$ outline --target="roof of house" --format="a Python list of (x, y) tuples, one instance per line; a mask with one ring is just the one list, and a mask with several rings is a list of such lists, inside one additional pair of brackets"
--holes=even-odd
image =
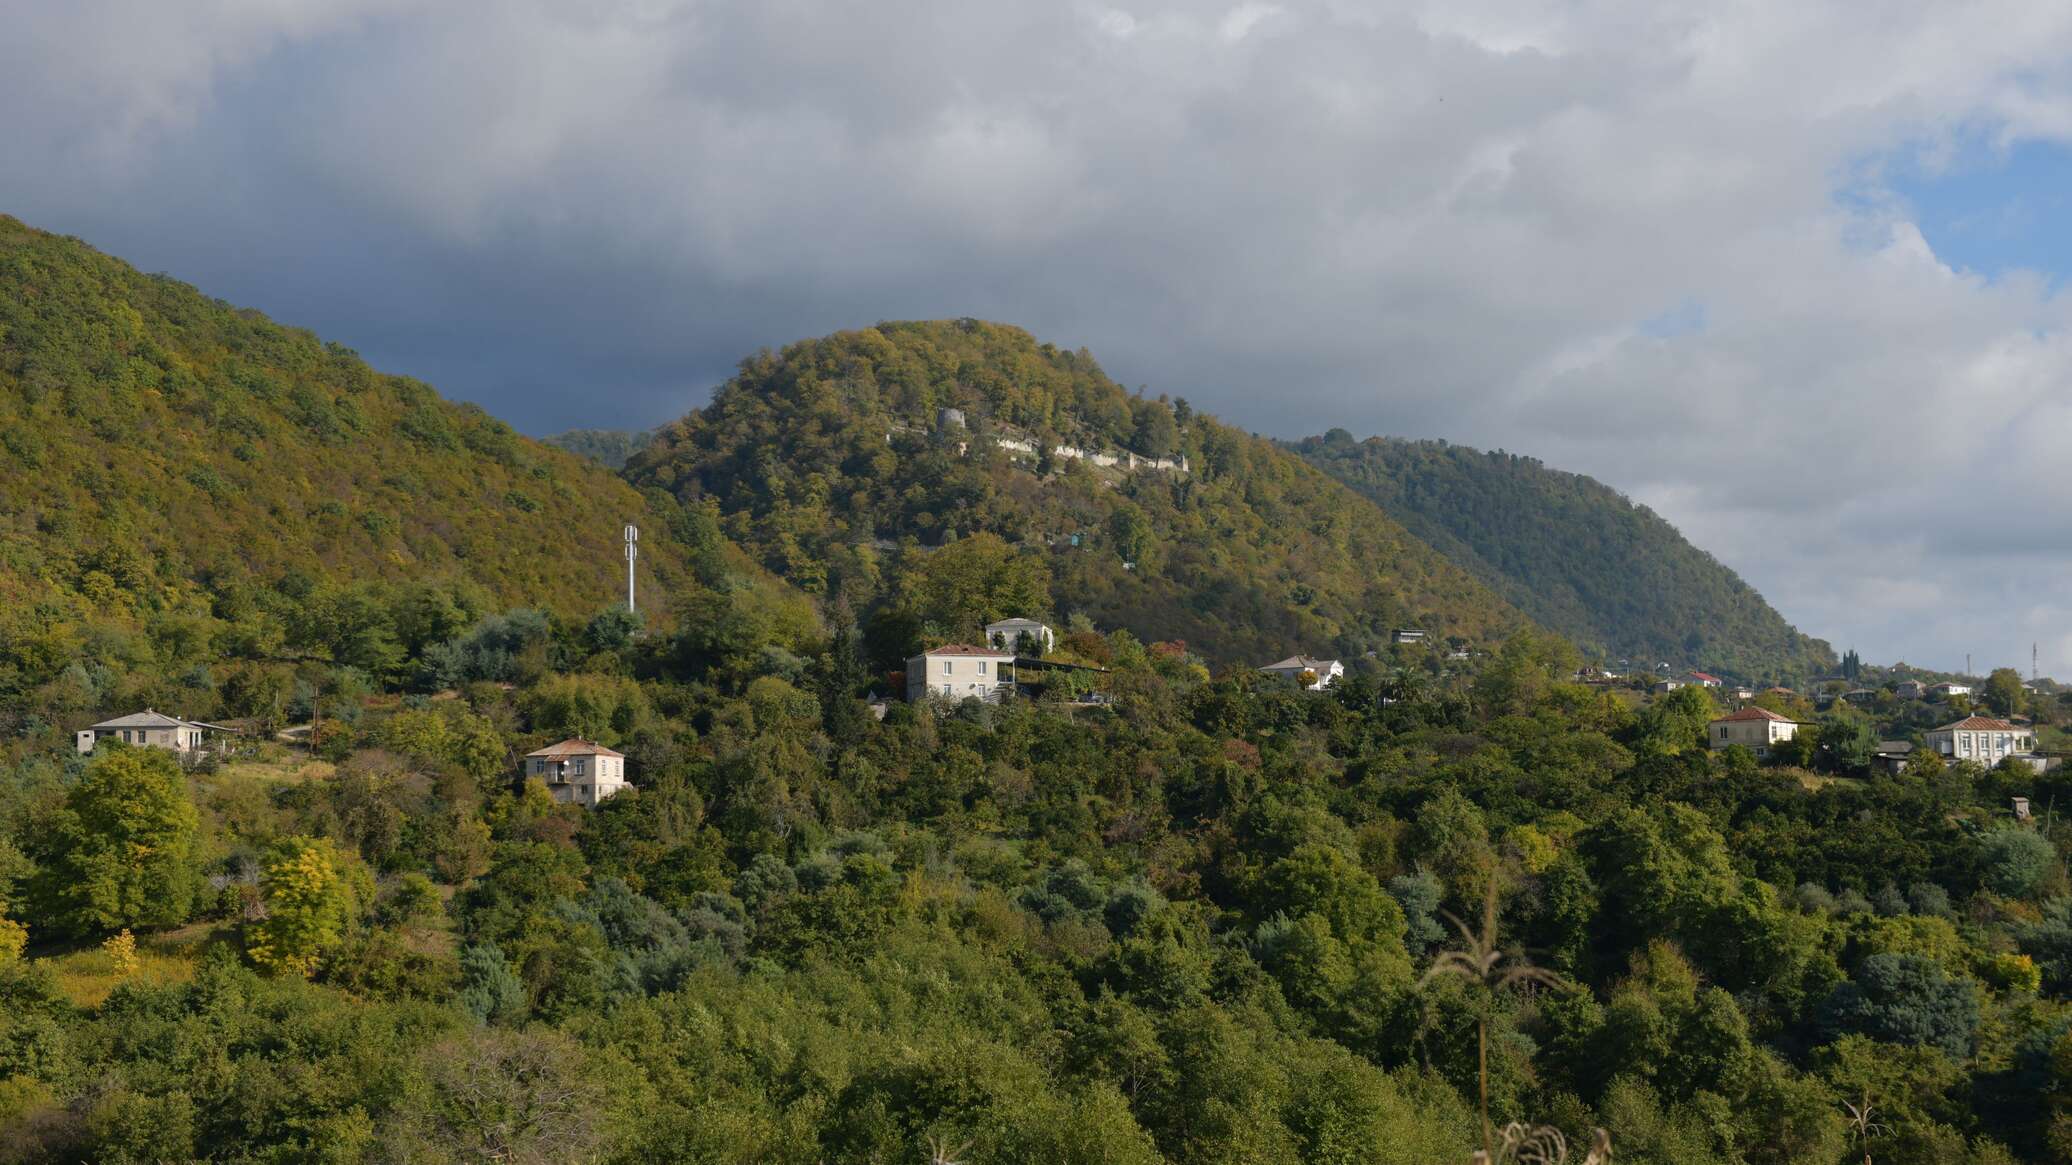
[(948, 644), (924, 650), (920, 656), (927, 657), (952, 656), (972, 656), (992, 658), (1011, 658), (1013, 653), (988, 647), (979, 647), (963, 644)]
[(1953, 689), (1962, 688), (1969, 691), (1972, 685), (1962, 683), (1952, 682), (1942, 682), (1933, 685), (1933, 689)]
[(553, 745), (526, 754), (529, 759), (534, 757), (552, 759), (583, 756), (598, 756), (623, 758), (623, 754), (578, 737), (568, 739)]
[(92, 729), (119, 729), (201, 727), (201, 726), (147, 709), (143, 712), (115, 718), (92, 725)]
[(1296, 655), (1274, 663), (1262, 666), (1259, 670), (1305, 670), (1322, 671), (1340, 663), (1337, 659), (1328, 660), (1318, 659), (1301, 655)]
[(1694, 679), (1709, 683), (1717, 683), (1721, 682), (1718, 677), (1703, 672), (1693, 671), (1689, 675)]
[(1970, 731), (2019, 731), (2018, 727), (2006, 720), (1979, 716), (1970, 716), (1965, 719), (1940, 727), (1937, 731), (1965, 730)]
[(1014, 617), (990, 623), (986, 627), (987, 631), (1005, 628), (1020, 628), (1029, 627), (1042, 628), (1048, 626), (1039, 620), (1023, 617)]
[(1909, 741), (1903, 740), (1880, 740), (1877, 745), (1877, 753), (1882, 756), (1888, 756), (1911, 755), (1916, 746)]
[(1755, 707), (1747, 707), (1713, 720), (1712, 723), (1759, 721), (1772, 721), (1788, 723), (1796, 723), (1791, 718), (1763, 708)]

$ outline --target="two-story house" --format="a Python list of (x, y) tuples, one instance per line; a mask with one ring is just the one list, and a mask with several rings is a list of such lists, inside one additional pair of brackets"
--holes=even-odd
[(1794, 739), (1799, 725), (1790, 718), (1760, 707), (1748, 707), (1708, 722), (1708, 744), (1711, 749), (1717, 750), (1739, 745), (1749, 748), (1759, 757), (1766, 757), (1774, 744)]
[(557, 802), (594, 805), (608, 799), (626, 787), (624, 754), (577, 737), (526, 754), (523, 764), (525, 777), (541, 779)]
[(2033, 752), (2036, 742), (2032, 729), (2016, 725), (2006, 720), (1977, 716), (1972, 716), (1925, 733), (1925, 746), (1952, 760), (1972, 760), (1989, 767), (2010, 756), (2024, 756)]
[(1052, 651), (1055, 647), (1055, 636), (1051, 627), (1037, 620), (1017, 617), (988, 624), (984, 629), (986, 641), (990, 646), (1012, 653), (1040, 654)]
[(974, 697), (989, 702), (998, 702), (1006, 691), (1012, 691), (1014, 654), (1011, 650), (953, 644), (932, 648), (908, 660), (906, 678), (908, 701), (917, 702), (931, 698), (958, 700)]

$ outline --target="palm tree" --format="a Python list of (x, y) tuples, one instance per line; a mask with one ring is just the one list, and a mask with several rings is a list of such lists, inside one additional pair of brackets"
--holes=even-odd
[(1537, 967), (1521, 953), (1503, 951), (1499, 943), (1497, 877), (1487, 879), (1482, 925), (1478, 933), (1449, 912), (1444, 916), (1461, 933), (1464, 948), (1438, 953), (1421, 982), (1450, 975), (1482, 988), (1481, 1008), (1478, 1017), (1478, 1067), (1479, 1101), (1483, 1145), (1482, 1163), (1496, 1162), (1496, 1138), (1489, 1114), (1487, 1036), (1496, 991), (1528, 985), (1561, 986), (1564, 981), (1557, 973)]

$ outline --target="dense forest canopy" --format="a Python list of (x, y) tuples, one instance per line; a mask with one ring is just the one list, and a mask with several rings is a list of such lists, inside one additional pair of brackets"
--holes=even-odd
[(542, 438), (542, 443), (585, 457), (614, 471), (620, 470), (631, 457), (645, 447), (654, 437), (653, 431), (630, 431), (598, 429), (573, 429)]
[(1802, 635), (1730, 569), (1686, 541), (1667, 521), (1589, 477), (1551, 469), (1532, 458), (1438, 442), (1377, 437), (1356, 442), (1342, 429), (1294, 445), (1305, 458), (1365, 496), (1538, 622), (1611, 659), (1630, 658), (1640, 667), (1664, 661), (1753, 681), (1797, 683), (1832, 671), (1836, 659), (1828, 643)]
[[(1088, 353), (1059, 350), (1011, 327), (966, 320), (888, 324), (799, 343), (750, 358), (708, 404), (669, 427), (626, 467), (630, 482), (719, 507), (724, 531), (783, 577), (813, 594), (878, 595), (887, 577), (961, 539), (990, 534), (1038, 565), (1051, 609), (1008, 614), (1081, 614), (1103, 626), (1127, 625), (1143, 638), (1185, 641), (1219, 662), (1267, 663), (1295, 652), (1353, 655), (1386, 644), (1397, 626), (1483, 642), (1525, 622), (1511, 606), (1342, 486), (1272, 444), (1194, 412), (1185, 402), (1131, 395), (1104, 375)], [(1122, 458), (1115, 467), (1056, 452), (1060, 447)], [(954, 639), (976, 634), (976, 627), (942, 624), (931, 630)], [(1186, 469), (1128, 465), (1131, 456), (1186, 463)]]
[[(1, 407), (34, 414), (42, 447), (88, 450), (109, 488), (42, 492), (8, 519), (8, 619), (0, 681), (0, 1162), (927, 1162), (1464, 1164), (1512, 1121), (1564, 1133), (1573, 1165), (1607, 1139), (1621, 1165), (1987, 1165), (2072, 1161), (2072, 831), (2053, 810), (2067, 776), (2015, 757), (1990, 769), (1923, 748), (1931, 728), (1976, 711), (2023, 720), (2062, 747), (2072, 699), (1997, 675), (1973, 699), (1757, 697), (1797, 726), (1766, 755), (1707, 747), (1715, 694), (1576, 683), (1577, 649), (1524, 619), (1287, 452), (1107, 383), (1089, 361), (985, 324), (888, 325), (750, 359), (735, 383), (633, 462), (667, 571), (643, 616), (611, 608), (616, 582), (527, 581), (571, 536), (506, 512), (580, 517), (637, 496), (585, 470), (535, 477), (466, 444), (421, 457), (396, 409), (466, 418), (376, 377), (354, 442), (321, 446), (238, 381), (135, 387), (130, 409), (168, 426), (166, 448), (215, 467), (191, 412), (249, 411), (269, 457), (314, 449), (346, 479), (288, 465), (250, 479), (269, 509), (191, 512), (210, 554), (125, 523), (178, 508), (182, 463), (95, 412), (108, 369), (211, 367), (266, 340), (320, 354), (324, 347), (58, 241), (25, 233), (13, 250)], [(1004, 702), (877, 701), (904, 646), (1034, 607), (1055, 615), (1069, 683), (1039, 680)], [(309, 523), (335, 488), (382, 496), (366, 462), (445, 467), (417, 521), (495, 528), (495, 551), (391, 560)], [(1295, 634), (1358, 647), (1400, 617), (1476, 642), (1392, 645), (1319, 692), (1257, 673), (1242, 654)], [(623, 754), (631, 786), (589, 809), (520, 774), (525, 753), (575, 736)], [(70, 736), (105, 713), (170, 702), (223, 724), (198, 756)], [(563, 510), (473, 510), (539, 480), (571, 482)], [(1185, 474), (1056, 458), (1056, 445), (1188, 460)], [(985, 438), (1026, 434), (1053, 450), (1017, 461)], [(513, 438), (518, 465), (573, 463)], [(91, 557), (100, 544), (132, 546), (134, 570)], [(131, 347), (111, 322), (158, 321)], [(360, 366), (316, 363), (312, 385)]]

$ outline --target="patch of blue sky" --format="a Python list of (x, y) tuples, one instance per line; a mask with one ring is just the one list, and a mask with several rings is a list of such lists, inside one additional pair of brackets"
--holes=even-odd
[(1903, 151), (1872, 161), (1840, 196), (1844, 204), (1868, 208), (1880, 204), (1910, 218), (1941, 262), (1992, 279), (2016, 271), (2038, 272), (2055, 292), (2072, 276), (2072, 144), (2032, 139), (2006, 143), (1971, 135), (1949, 149)]

